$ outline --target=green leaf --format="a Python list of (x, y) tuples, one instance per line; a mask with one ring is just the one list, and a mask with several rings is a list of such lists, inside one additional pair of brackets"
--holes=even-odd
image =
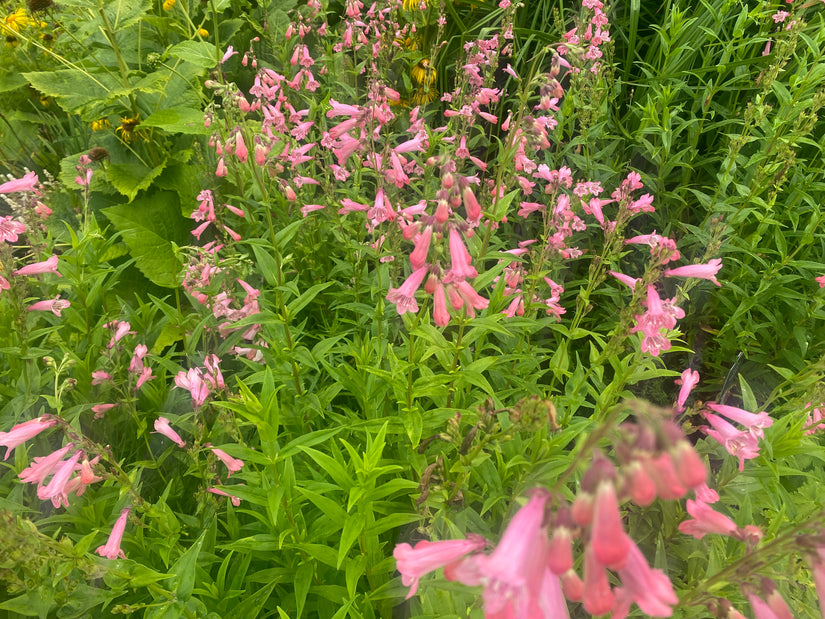
[(149, 188), (154, 180), (159, 176), (164, 169), (168, 160), (164, 158), (158, 166), (150, 168), (141, 161), (136, 159), (127, 163), (110, 163), (107, 167), (107, 176), (109, 181), (118, 192), (129, 198), (130, 201), (134, 200), (138, 192)]
[(181, 133), (189, 135), (208, 135), (212, 131), (204, 126), (204, 119), (203, 112), (197, 109), (185, 107), (175, 107), (160, 110), (152, 114), (141, 123), (141, 127), (157, 127), (162, 129), (168, 133)]
[(232, 608), (232, 614), (237, 617), (257, 617), (261, 615), (261, 611), (264, 605), (269, 598), (277, 582), (271, 582), (256, 591), (244, 599), (242, 603)]
[(311, 583), (314, 573), (314, 565), (311, 563), (304, 563), (297, 568), (294, 581), (294, 585), (296, 601), (296, 617), (301, 617)]
[(186, 600), (191, 596), (195, 581), (197, 559), (209, 529), (203, 531), (203, 532), (195, 543), (185, 552), (181, 556), (172, 567), (169, 573), (176, 577), (172, 582), (172, 586), (179, 600)]
[(151, 0), (113, 0), (104, 9), (106, 17), (113, 31), (121, 31), (137, 23), (146, 12), (150, 9), (152, 4)]
[(173, 252), (172, 243), (185, 244), (188, 240), (189, 221), (181, 216), (177, 196), (171, 192), (158, 192), (127, 204), (106, 208), (102, 211), (121, 234), (142, 273), (156, 285), (172, 288), (179, 286), (178, 275), (183, 266)]
[(359, 513), (347, 515), (344, 524), (339, 547), (336, 568), (340, 569), (350, 549), (358, 538), (365, 526), (365, 519), (363, 514)]
[(291, 316), (295, 315), (315, 298), (319, 293), (333, 284), (333, 282), (323, 282), (312, 286), (297, 298), (288, 304), (287, 308)]
[(173, 46), (169, 51), (170, 55), (178, 57), (203, 69), (211, 68), (217, 65), (219, 60), (216, 47), (211, 43), (204, 41), (184, 41)]
[(105, 100), (110, 93), (122, 86), (113, 74), (102, 72), (91, 72), (82, 70), (78, 68), (53, 71), (23, 73), (23, 77), (37, 90), (47, 96), (55, 98), (64, 109), (71, 113), (80, 114), (85, 120), (91, 120), (97, 115), (95, 111), (102, 108), (105, 104)]
[(19, 73), (15, 72), (10, 72), (0, 76), (0, 92), (6, 92), (14, 90), (27, 84), (27, 81), (25, 77)]

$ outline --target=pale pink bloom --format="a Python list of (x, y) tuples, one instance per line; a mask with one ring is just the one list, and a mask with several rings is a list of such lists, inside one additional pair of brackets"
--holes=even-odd
[(326, 205), (312, 204), (307, 204), (300, 209), (303, 217), (306, 217), (312, 212), (324, 209)]
[(38, 498), (42, 500), (50, 499), (52, 503), (56, 508), (62, 505), (68, 507), (67, 485), (75, 469), (76, 464), (83, 454), (82, 450), (78, 450), (68, 459), (59, 464), (56, 468), (50, 482), (45, 486), (38, 487), (37, 492)]
[(113, 376), (104, 371), (100, 370), (92, 372), (92, 381), (91, 383), (93, 386), (102, 384), (107, 381), (112, 380)]
[(248, 150), (245, 144), (242, 132), (238, 131), (236, 135), (235, 154), (241, 163), (246, 163), (248, 156)]
[(222, 205), (228, 210), (234, 214), (240, 217), (245, 217), (245, 212), (242, 210), (232, 205), (226, 204)]
[(204, 381), (202, 371), (198, 368), (191, 368), (186, 372), (180, 371), (175, 378), (175, 386), (188, 390), (192, 397), (193, 407), (197, 410), (204, 404), (210, 392), (209, 385)]
[(470, 534), (463, 540), (448, 540), (431, 542), (426, 540), (420, 541), (413, 547), (406, 543), (397, 544), (392, 554), (396, 560), (398, 571), (402, 574), (402, 585), (411, 587), (405, 599), (412, 597), (417, 591), (420, 578), (430, 572), (458, 561), (470, 553), (481, 550), (485, 547), (486, 541), (482, 536)]
[(481, 207), (472, 189), (469, 185), (462, 190), (462, 197), (468, 222), (473, 225), (477, 224), (481, 216)]
[(142, 344), (139, 344), (135, 347), (133, 356), (131, 359), (129, 368), (130, 372), (137, 373), (142, 372), (144, 368), (143, 359), (148, 353), (148, 349), (146, 345)]
[(706, 534), (716, 534), (732, 536), (736, 536), (738, 532), (738, 527), (730, 518), (716, 511), (704, 502), (687, 499), (686, 504), (687, 510), (693, 519), (684, 521), (678, 527), (681, 532), (693, 536), (698, 539), (702, 539)]
[(637, 323), (632, 332), (642, 331), (646, 336), (651, 337), (659, 335), (662, 328), (672, 330), (676, 325), (677, 319), (684, 316), (684, 311), (674, 312), (664, 305), (654, 285), (647, 285), (647, 299), (646, 304), (647, 308), (644, 314), (635, 316)]
[(774, 14), (772, 16), (773, 21), (778, 24), (784, 22), (790, 14), (789, 12), (783, 10), (779, 10)]
[(145, 366), (142, 371), (137, 381), (135, 388), (137, 390), (141, 388), (143, 384), (149, 381), (154, 379), (153, 372), (149, 366)]
[(101, 556), (112, 560), (119, 557), (125, 559), (125, 555), (121, 548), (121, 544), (127, 521), (131, 509), (127, 507), (122, 510), (119, 517), (114, 526), (106, 544), (98, 547), (95, 552)]
[(624, 565), (630, 546), (630, 539), (625, 535), (614, 486), (611, 481), (602, 481), (599, 485), (595, 497), (593, 521), (591, 533), (590, 545), (596, 559), (603, 565), (612, 569), (617, 569)]
[(22, 234), (26, 229), (25, 225), (21, 222), (15, 220), (10, 216), (6, 216), (4, 217), (0, 217), (0, 242), (17, 242), (19, 234)]
[(58, 261), (58, 255), (53, 255), (46, 260), (28, 265), (14, 271), (13, 275), (32, 275), (46, 273), (54, 273), (61, 277), (63, 276), (57, 271)]
[(628, 537), (629, 549), (625, 565), (618, 570), (622, 583), (622, 587), (615, 589), (616, 601), (611, 619), (621, 619), (626, 616), (631, 604), (635, 602), (646, 616), (655, 617), (669, 617), (673, 614), (671, 607), (679, 601), (667, 576), (660, 570), (650, 568), (638, 547)]
[(10, 284), (1, 274), (0, 276), (0, 290), (9, 290), (10, 288)]
[(719, 496), (716, 491), (708, 487), (706, 483), (703, 482), (695, 487), (693, 489), (697, 501), (709, 504), (715, 503), (719, 501)]
[(44, 430), (57, 424), (57, 419), (50, 416), (42, 416), (13, 426), (11, 430), (7, 432), (0, 432), (0, 446), (5, 446), (7, 449), (4, 460), (6, 460), (16, 447), (36, 436)]
[[(825, 423), (821, 423), (825, 417), (825, 406), (820, 405), (820, 407), (812, 408), (808, 415), (804, 429), (807, 436), (815, 433), (820, 430), (825, 429)], [(804, 408), (811, 408), (811, 404), (809, 401)]]
[(43, 202), (38, 201), (35, 206), (34, 211), (36, 215), (42, 218), (45, 218), (51, 215), (54, 212), (49, 207), (42, 203)]
[(233, 46), (229, 45), (226, 50), (219, 64), (224, 64), (228, 60), (234, 55), (238, 54), (239, 52), (234, 50)]
[(676, 471), (671, 458), (667, 452), (664, 452), (654, 457), (645, 457), (641, 458), (645, 465), (648, 473), (652, 479), (656, 487), (657, 495), (664, 500), (675, 500), (684, 496), (687, 490)]
[(0, 194), (28, 191), (35, 191), (35, 188), (38, 182), (38, 176), (32, 170), (19, 179), (14, 179), (6, 182), (0, 185)]
[(699, 381), (700, 377), (698, 372), (688, 368), (683, 371), (681, 378), (676, 380), (676, 384), (681, 386), (676, 403), (676, 409), (680, 412), (684, 411), (685, 407), (685, 403), (691, 391)]
[(712, 428), (703, 428), (706, 433), (723, 445), (730, 454), (736, 456), (739, 460), (739, 471), (744, 470), (744, 460), (759, 457), (759, 448), (757, 440), (753, 435), (746, 431), (741, 431), (724, 419), (706, 411), (704, 415), (707, 421), (711, 424)]
[(134, 334), (134, 332), (130, 330), (130, 323), (123, 321), (112, 321), (105, 326), (108, 328), (115, 328), (115, 332), (106, 348), (110, 349), (119, 341), (128, 334)]
[(670, 277), (687, 277), (711, 280), (716, 286), (721, 286), (715, 276), (721, 268), (722, 264), (721, 258), (711, 259), (707, 264), (697, 264), (684, 266), (665, 270), (664, 275)]
[(236, 507), (240, 506), (241, 500), (239, 497), (230, 494), (224, 491), (214, 487), (206, 489), (209, 492), (217, 495), (229, 497), (232, 504)]
[(596, 557), (591, 543), (584, 548), (584, 577), (583, 606), (586, 611), (595, 616), (606, 614), (612, 609), (615, 603), (615, 597), (610, 585), (605, 568)]
[(634, 289), (637, 281), (639, 281), (638, 279), (618, 272), (613, 271), (609, 271), (610, 274), (614, 276), (617, 280), (626, 285), (632, 289)]
[(457, 310), (463, 306), (470, 317), (475, 317), (475, 309), (486, 309), (489, 304), (489, 300), (482, 298), (476, 291), (467, 281), (461, 281), (450, 285), (449, 290), (454, 292), (457, 299), (453, 299), (453, 294), (451, 294), (451, 303)]
[(403, 284), (398, 288), (391, 288), (385, 298), (390, 302), (396, 304), (398, 314), (401, 315), (407, 312), (417, 312), (419, 308), (414, 296), (423, 281), (428, 269), (425, 265), (420, 268), (414, 270)]
[(415, 248), (409, 257), (411, 266), (415, 269), (421, 268), (425, 265), (431, 242), (433, 231), (433, 226), (426, 226), (423, 232), (414, 237)]
[(217, 166), (216, 170), (215, 175), (219, 177), (225, 177), (228, 172), (224, 159), (224, 157), (220, 157)]
[(671, 456), (673, 467), (680, 482), (688, 488), (693, 488), (705, 483), (707, 476), (707, 471), (704, 461), (690, 443), (685, 440), (678, 440), (675, 446), (668, 455)]
[(26, 308), (27, 311), (52, 311), (56, 316), (60, 317), (62, 310), (70, 306), (72, 304), (67, 300), (61, 299), (60, 297), (56, 297), (53, 299), (40, 301), (31, 305)]
[(771, 47), (772, 43), (771, 39), (768, 39), (764, 48), (761, 55), (765, 56), (769, 55), (771, 51)]
[(25, 483), (35, 483), (41, 486), (46, 478), (53, 474), (57, 467), (62, 461), (69, 451), (75, 448), (75, 443), (70, 443), (62, 448), (57, 450), (46, 456), (34, 457), (31, 464), (19, 473), (20, 480)]
[(657, 493), (656, 484), (643, 465), (639, 460), (633, 460), (624, 470), (624, 475), (627, 482), (628, 491), (633, 502), (640, 506), (646, 506), (651, 504), (655, 500)]
[(223, 450), (216, 448), (211, 448), (213, 452), (227, 467), (229, 472), (226, 477), (230, 477), (232, 473), (240, 471), (244, 464), (242, 460), (233, 458)]
[(159, 433), (168, 438), (182, 448), (185, 447), (185, 442), (176, 431), (172, 429), (167, 418), (163, 417), (158, 417), (154, 423), (154, 428), (156, 433)]
[(371, 208), (369, 205), (365, 204), (358, 203), (348, 198), (341, 199), (342, 208), (337, 212), (341, 215), (345, 215), (351, 212), (356, 211), (367, 211)]
[(815, 278), (815, 280), (819, 285), (819, 287), (824, 288), (825, 288), (825, 275)]
[(95, 414), (95, 419), (99, 419), (107, 412), (116, 406), (116, 404), (110, 403), (101, 404), (92, 406), (91, 409)]
[(204, 365), (208, 373), (204, 376), (204, 380), (209, 383), (213, 388), (224, 389), (225, 387), (225, 383), (220, 368), (220, 360), (218, 356), (214, 354), (205, 356)]
[(225, 232), (231, 237), (233, 241), (237, 242), (241, 240), (242, 237), (236, 232), (228, 226), (224, 225), (222, 226)]
[(707, 402), (706, 406), (713, 411), (727, 418), (744, 426), (755, 438), (764, 438), (764, 428), (772, 427), (773, 421), (767, 412), (763, 411), (755, 414), (736, 407), (714, 403), (715, 402)]

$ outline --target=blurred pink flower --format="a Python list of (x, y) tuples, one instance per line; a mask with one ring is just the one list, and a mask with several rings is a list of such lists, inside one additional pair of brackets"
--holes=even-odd
[(209, 395), (210, 391), (209, 384), (204, 380), (201, 368), (191, 368), (186, 372), (180, 371), (175, 378), (175, 386), (188, 390), (192, 397), (193, 407), (197, 410), (203, 405)]
[(9, 432), (0, 432), (0, 446), (5, 446), (7, 449), (4, 460), (6, 460), (16, 447), (36, 436), (41, 432), (57, 424), (57, 419), (50, 416), (40, 416), (40, 417), (15, 425)]
[(232, 504), (236, 507), (240, 506), (241, 500), (239, 497), (232, 495), (226, 492), (214, 487), (206, 489), (209, 492), (217, 495), (229, 497)]
[(118, 519), (113, 528), (106, 544), (98, 547), (95, 552), (101, 556), (111, 560), (119, 557), (125, 559), (125, 555), (121, 548), (121, 544), (127, 521), (130, 510), (128, 507), (122, 510)]
[(34, 191), (38, 181), (37, 173), (30, 171), (20, 178), (8, 181), (0, 185), (0, 194), (27, 191)]
[(35, 483), (41, 486), (46, 478), (53, 474), (59, 464), (70, 450), (75, 448), (75, 443), (70, 443), (62, 448), (57, 450), (46, 456), (34, 457), (30, 465), (21, 471), (19, 475), (20, 480), (24, 483)]
[(227, 467), (229, 472), (226, 477), (230, 477), (232, 473), (240, 471), (244, 464), (242, 460), (233, 458), (223, 450), (216, 448), (211, 448), (213, 452)]
[(598, 486), (595, 497), (593, 523), (591, 531), (590, 542), (595, 558), (603, 565), (611, 569), (618, 569), (624, 565), (630, 548), (630, 539), (625, 535), (623, 527), (614, 485), (611, 481), (602, 481)]
[(177, 432), (172, 429), (167, 418), (163, 417), (160, 417), (155, 420), (154, 425), (155, 432), (161, 434), (176, 443), (179, 447), (183, 448), (186, 444)]
[(43, 261), (27, 265), (14, 271), (12, 275), (31, 275), (47, 273), (54, 273), (61, 277), (63, 276), (57, 271), (58, 261), (59, 259), (57, 255), (53, 255), (45, 261)]
[(15, 220), (10, 216), (0, 217), (0, 242), (17, 242), (19, 234), (22, 234), (26, 229), (25, 225), (21, 222)]
[(101, 370), (92, 372), (92, 385), (99, 385), (111, 380), (112, 380), (113, 376), (108, 373), (104, 371)]
[(819, 285), (819, 287), (824, 288), (825, 288), (825, 275), (815, 278), (815, 280)]
[(693, 519), (683, 521), (678, 527), (681, 532), (692, 536), (701, 540), (706, 534), (716, 534), (734, 536), (738, 533), (738, 527), (730, 518), (716, 511), (704, 502), (688, 499), (686, 503), (687, 510)]
[(470, 534), (463, 540), (449, 540), (432, 542), (424, 540), (419, 542), (413, 547), (406, 543), (397, 544), (392, 554), (397, 561), (397, 569), (401, 573), (403, 585), (411, 587), (405, 599), (412, 597), (416, 592), (421, 577), (437, 569), (448, 565), (461, 559), (468, 554), (483, 549), (487, 541), (481, 536)]

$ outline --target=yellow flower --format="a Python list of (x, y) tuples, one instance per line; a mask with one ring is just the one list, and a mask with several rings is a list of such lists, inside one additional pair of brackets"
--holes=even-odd
[(162, 5), (164, 10), (167, 11), (171, 10), (175, 5), (177, 0), (165, 0)]
[(204, 38), (209, 36), (209, 31), (201, 27), (201, 28), (198, 29), (198, 34), (202, 37)]
[(411, 104), (414, 106), (427, 104), (434, 100), (439, 94), (436, 89), (422, 86), (414, 92), (411, 98)]
[(122, 140), (127, 143), (131, 143), (137, 134), (136, 127), (142, 122), (139, 115), (133, 118), (121, 117), (121, 125), (115, 130), (116, 134), (119, 134)]
[(19, 41), (16, 37), (11, 35), (7, 35), (5, 38), (5, 46), (11, 48), (17, 47), (19, 43)]
[(437, 76), (436, 70), (430, 63), (429, 59), (423, 59), (411, 69), (411, 74), (412, 78), (418, 85), (425, 86), (430, 86), (435, 83)]
[(0, 23), (0, 29), (6, 32), (18, 32), (30, 24), (31, 22), (30, 18), (26, 15), (25, 9), (21, 8), (6, 16)]
[(403, 0), (403, 9), (409, 11), (416, 10), (420, 8), (422, 4), (427, 7), (428, 3), (428, 0)]
[(99, 131), (107, 129), (111, 126), (109, 120), (106, 118), (103, 118), (96, 120), (91, 123), (91, 127), (93, 131)]

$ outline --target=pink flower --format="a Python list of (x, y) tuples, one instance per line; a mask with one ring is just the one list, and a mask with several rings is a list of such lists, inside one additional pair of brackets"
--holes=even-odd
[(67, 453), (75, 447), (75, 443), (70, 443), (62, 448), (57, 450), (46, 456), (35, 457), (30, 465), (23, 470), (19, 475), (20, 480), (24, 483), (35, 483), (41, 486), (46, 478), (52, 475)]
[(50, 499), (52, 503), (56, 508), (62, 505), (68, 507), (67, 489), (66, 487), (70, 479), (73, 474), (78, 461), (83, 454), (82, 450), (78, 450), (68, 459), (58, 465), (50, 482), (45, 486), (38, 487), (37, 494), (38, 498), (42, 500)]
[(92, 406), (91, 409), (95, 414), (96, 419), (100, 418), (107, 412), (116, 406), (116, 404), (110, 403), (101, 404)]
[(103, 384), (104, 382), (112, 380), (113, 376), (104, 371), (100, 370), (101, 371), (94, 371), (92, 374), (92, 381), (91, 383), (93, 386)]
[(28, 191), (34, 191), (35, 187), (38, 182), (38, 175), (32, 171), (25, 174), (22, 178), (11, 180), (0, 185), (0, 194)]
[(433, 226), (426, 226), (424, 231), (414, 237), (415, 248), (409, 257), (411, 266), (415, 269), (421, 268), (426, 263), (426, 259), (430, 248), (433, 231)]
[(300, 210), (303, 217), (308, 216), (312, 212), (324, 209), (326, 205), (314, 204), (308, 204), (303, 206)]
[(460, 560), (467, 554), (483, 549), (487, 541), (481, 536), (470, 534), (465, 540), (449, 540), (432, 542), (424, 540), (419, 542), (413, 547), (406, 543), (398, 544), (393, 551), (393, 555), (397, 563), (397, 569), (401, 573), (403, 585), (411, 587), (405, 599), (412, 597), (416, 592), (421, 577), (435, 570)]
[(197, 410), (203, 405), (210, 393), (209, 385), (204, 381), (202, 371), (198, 368), (191, 368), (186, 372), (180, 371), (175, 378), (175, 386), (188, 390), (192, 397), (193, 407)]
[(716, 534), (734, 536), (738, 533), (738, 527), (730, 518), (716, 511), (704, 502), (688, 499), (686, 503), (688, 513), (694, 518), (684, 521), (678, 527), (681, 532), (693, 536), (698, 539), (702, 539), (707, 534)]
[(215, 448), (211, 448), (213, 452), (227, 467), (229, 471), (227, 477), (231, 476), (232, 473), (239, 471), (245, 465), (243, 461), (232, 457), (221, 449)]
[(632, 289), (634, 289), (637, 281), (639, 281), (638, 279), (618, 272), (613, 271), (609, 271), (609, 273), (622, 283), (626, 285)]
[(135, 347), (133, 356), (131, 359), (129, 368), (130, 372), (137, 373), (142, 372), (144, 368), (143, 359), (148, 353), (148, 349), (146, 345), (142, 344), (139, 344)]
[(815, 278), (815, 280), (819, 285), (819, 287), (824, 288), (825, 288), (825, 275)]
[(443, 279), (444, 283), (460, 282), (468, 278), (474, 278), (478, 276), (478, 272), (471, 264), (472, 259), (463, 241), (459, 232), (455, 227), (451, 227), (449, 233), (449, 245), (451, 264), (450, 269)]
[(7, 216), (0, 218), (0, 241), (11, 242), (17, 242), (19, 234), (22, 234), (26, 229), (25, 225), (21, 222), (15, 220), (10, 216)]
[(414, 270), (400, 288), (391, 288), (385, 298), (390, 302), (396, 304), (398, 314), (401, 315), (407, 312), (417, 312), (419, 308), (414, 296), (423, 281), (428, 269), (425, 265), (420, 268)]
[(730, 454), (739, 458), (739, 471), (744, 471), (744, 460), (759, 457), (759, 447), (756, 438), (751, 434), (745, 431), (741, 431), (724, 419), (706, 411), (704, 415), (707, 421), (711, 424), (712, 428), (703, 428), (706, 433), (723, 445)]
[(137, 381), (135, 388), (137, 390), (141, 388), (143, 384), (149, 381), (154, 379), (152, 368), (145, 366), (142, 371)]
[(665, 270), (664, 275), (670, 277), (690, 277), (711, 280), (716, 286), (722, 286), (715, 277), (722, 265), (721, 259), (711, 259), (707, 264), (697, 264), (684, 266)]
[(602, 615), (607, 613), (613, 608), (615, 601), (615, 596), (610, 586), (606, 570), (596, 557), (592, 545), (585, 546), (584, 557), (584, 586), (583, 605), (585, 610), (593, 615)]
[(163, 417), (160, 417), (155, 420), (154, 425), (155, 432), (159, 433), (168, 438), (182, 448), (185, 447), (185, 443), (178, 433), (172, 429), (167, 418)]
[(128, 334), (134, 334), (134, 332), (130, 330), (130, 323), (123, 321), (112, 321), (105, 326), (108, 328), (115, 328), (116, 330), (106, 348), (110, 349), (119, 341)]
[(26, 308), (27, 311), (52, 311), (56, 316), (60, 317), (62, 310), (70, 306), (72, 304), (67, 300), (61, 299), (60, 297), (56, 297), (53, 299), (40, 301), (31, 305)]
[(630, 546), (630, 539), (625, 535), (614, 486), (611, 481), (602, 481), (598, 487), (595, 498), (593, 522), (590, 542), (595, 558), (603, 565), (612, 569), (618, 569), (624, 565)]
[(214, 487), (206, 489), (209, 492), (217, 495), (229, 497), (231, 502), (233, 506), (238, 507), (242, 500), (238, 497), (230, 494), (224, 491)]
[(125, 559), (125, 555), (121, 549), (121, 544), (126, 525), (127, 520), (131, 509), (127, 507), (122, 510), (119, 517), (114, 526), (106, 544), (98, 547), (95, 552), (101, 556), (112, 560), (118, 557)]
[(0, 446), (5, 446), (7, 449), (4, 460), (6, 460), (16, 447), (36, 436), (44, 430), (57, 424), (57, 419), (49, 416), (43, 416), (15, 425), (9, 432), (0, 432)]
[(672, 613), (671, 606), (679, 602), (669, 579), (661, 570), (650, 568), (640, 550), (628, 537), (629, 550), (625, 566), (618, 570), (622, 583), (622, 587), (616, 590), (616, 605), (613, 609), (612, 619), (623, 618), (634, 601), (645, 615), (653, 617), (670, 617)]
[(763, 411), (755, 414), (736, 407), (709, 402), (705, 405), (713, 411), (726, 417), (729, 419), (742, 425), (756, 438), (764, 438), (764, 434), (763, 429), (773, 426), (773, 421), (770, 417), (767, 412)]
[(58, 256), (53, 254), (50, 258), (44, 261), (30, 264), (14, 271), (13, 275), (32, 275), (46, 273), (54, 273), (61, 277), (63, 276), (57, 271), (58, 261)]
[(676, 384), (681, 386), (676, 403), (676, 409), (680, 412), (684, 411), (685, 407), (685, 403), (691, 391), (699, 381), (700, 378), (699, 373), (688, 368), (681, 373), (681, 378), (676, 380)]
[(782, 10), (778, 10), (774, 15), (773, 13), (772, 18), (776, 24), (783, 23), (791, 13)]
[(238, 54), (239, 52), (234, 50), (233, 46), (229, 45), (226, 50), (219, 64), (224, 64), (228, 60), (234, 55)]
[(10, 284), (7, 279), (0, 275), (0, 291), (5, 290), (9, 290), (10, 288)]

